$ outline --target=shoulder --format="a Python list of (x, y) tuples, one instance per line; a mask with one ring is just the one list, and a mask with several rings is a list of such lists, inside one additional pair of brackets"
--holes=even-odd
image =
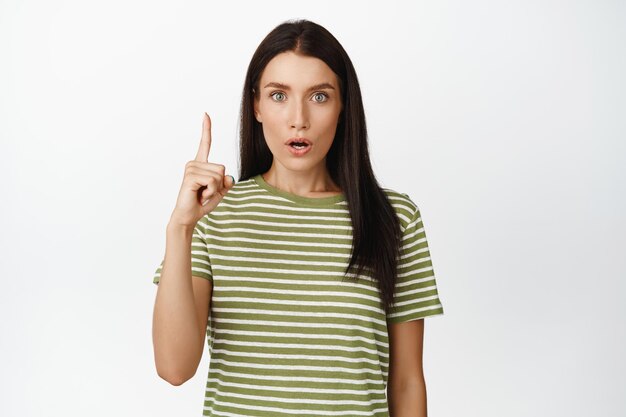
[(402, 230), (404, 230), (411, 221), (419, 215), (419, 206), (413, 201), (409, 195), (394, 189), (382, 187), (382, 188), (390, 203), (394, 209), (400, 220)]

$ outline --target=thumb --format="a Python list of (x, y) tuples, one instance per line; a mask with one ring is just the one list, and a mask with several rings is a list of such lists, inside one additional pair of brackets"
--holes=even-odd
[(227, 175), (225, 176), (224, 177), (224, 186), (228, 188), (229, 189), (233, 187), (236, 182), (235, 178), (231, 175)]

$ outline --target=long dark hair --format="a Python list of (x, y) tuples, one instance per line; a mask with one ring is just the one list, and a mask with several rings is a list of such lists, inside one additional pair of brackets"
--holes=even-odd
[(378, 283), (383, 308), (387, 314), (393, 303), (401, 234), (400, 222), (391, 204), (374, 176), (368, 150), (365, 116), (361, 93), (355, 69), (345, 50), (334, 36), (322, 26), (307, 20), (302, 19), (284, 22), (273, 29), (260, 44), (253, 55), (246, 74), (242, 97), (240, 119), (240, 182), (268, 171), (272, 164), (273, 156), (266, 143), (261, 125), (254, 116), (253, 100), (260, 90), (258, 83), (262, 73), (269, 61), (280, 53), (292, 51), (305, 56), (315, 57), (325, 62), (338, 77), (343, 106), (332, 145), (326, 157), (326, 166), (333, 181), (340, 186), (347, 200), (353, 231), (352, 255), (345, 272), (349, 270), (356, 274), (355, 279), (365, 269), (369, 269)]

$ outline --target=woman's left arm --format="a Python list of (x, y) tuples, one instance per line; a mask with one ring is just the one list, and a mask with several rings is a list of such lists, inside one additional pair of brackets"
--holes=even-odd
[(424, 318), (401, 323), (390, 323), (388, 327), (390, 348), (390, 365), (387, 390), (387, 394), (390, 417), (427, 417), (427, 399), (425, 381), (423, 373), (422, 360), (424, 324)]

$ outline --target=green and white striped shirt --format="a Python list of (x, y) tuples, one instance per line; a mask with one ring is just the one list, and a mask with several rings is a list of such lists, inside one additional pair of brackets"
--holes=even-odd
[[(408, 196), (390, 189), (384, 189), (400, 220), (403, 236), (396, 287), (396, 309), (385, 315), (375, 281), (370, 278), (368, 268), (355, 283), (342, 277), (348, 264), (352, 240), (352, 229), (345, 195), (317, 198), (302, 197), (270, 186), (260, 174), (234, 185), (216, 208), (197, 222), (192, 239), (192, 275), (210, 280), (213, 285), (207, 333), (210, 363), (206, 386), (203, 415), (232, 417), (279, 416), (389, 416), (386, 393), (389, 365), (388, 323), (397, 323), (443, 314), (443, 307), (439, 298), (428, 246), (418, 207)], [(154, 274), (153, 282), (158, 284), (163, 262)]]

